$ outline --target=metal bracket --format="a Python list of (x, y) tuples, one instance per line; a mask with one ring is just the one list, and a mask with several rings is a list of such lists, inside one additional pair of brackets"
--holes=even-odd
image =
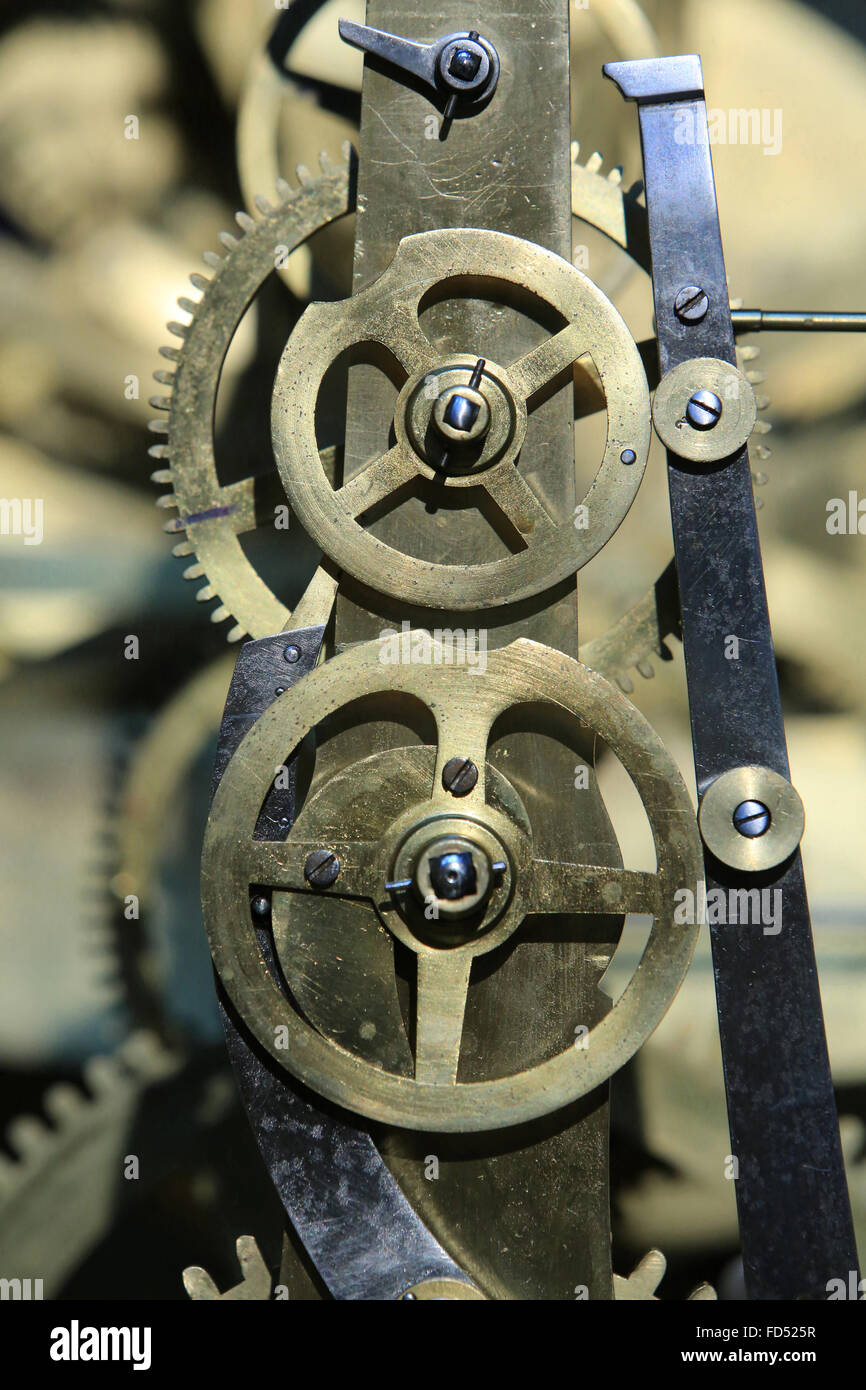
[[(756, 875), (725, 867), (706, 850), (707, 890), (722, 889), (729, 904), (742, 890), (778, 894), (780, 929), (769, 932), (758, 922), (710, 923), (732, 1151), (739, 1165), (736, 1187), (747, 1290), (753, 1299), (827, 1299), (829, 1281), (857, 1270), (857, 1256), (840, 1143), (802, 866), (798, 850), (780, 865)], [(733, 768), (760, 766), (788, 780), (789, 768), (752, 491), (748, 452), (745, 446), (713, 465), (691, 463), (668, 451), (670, 503), (679, 583), (698, 797)], [(716, 358), (735, 365), (734, 339), (713, 174), (700, 58), (694, 55), (605, 65), (604, 72), (639, 109), (661, 376), (693, 358)], [(701, 317), (684, 321), (675, 309), (683, 290), (701, 288), (709, 303)], [(726, 659), (725, 638), (739, 638), (740, 659)]]

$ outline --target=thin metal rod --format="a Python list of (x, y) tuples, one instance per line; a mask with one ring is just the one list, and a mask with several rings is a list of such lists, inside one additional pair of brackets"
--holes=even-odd
[(771, 311), (752, 309), (741, 309), (730, 312), (735, 333), (766, 331), (800, 332), (805, 331), (857, 332), (866, 331), (866, 313), (855, 312)]

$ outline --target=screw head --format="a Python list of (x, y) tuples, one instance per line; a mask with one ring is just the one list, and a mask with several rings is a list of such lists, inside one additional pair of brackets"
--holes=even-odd
[(463, 46), (453, 49), (448, 65), (449, 74), (463, 81), (470, 81), (475, 78), (481, 65), (481, 55), (474, 49)]
[(445, 790), (456, 796), (465, 796), (476, 786), (478, 779), (478, 769), (472, 761), (463, 757), (454, 757), (447, 761), (442, 771), (442, 784)]
[(452, 850), (430, 860), (430, 879), (434, 892), (438, 898), (455, 901), (477, 892), (477, 875), (474, 861), (471, 852)]
[(286, 662), (290, 664), (294, 664), (298, 662), (301, 656), (300, 648), (294, 644), (290, 644), (284, 649), (283, 656)]
[(680, 321), (687, 324), (694, 324), (702, 321), (708, 312), (709, 304), (709, 298), (700, 286), (689, 285), (683, 288), (677, 294), (674, 305), (675, 312)]
[(702, 388), (694, 392), (689, 401), (686, 410), (686, 418), (693, 427), (700, 430), (708, 430), (714, 428), (721, 417), (722, 411), (722, 403), (718, 395), (706, 389)]
[(267, 916), (270, 910), (270, 903), (267, 897), (263, 895), (256, 895), (251, 900), (250, 907), (254, 916), (261, 918)]
[(311, 886), (318, 888), (330, 887), (336, 880), (341, 870), (340, 861), (332, 851), (325, 848), (313, 850), (307, 857), (304, 867), (304, 877)]
[(737, 805), (732, 816), (733, 824), (741, 835), (750, 838), (756, 838), (766, 833), (771, 823), (771, 814), (768, 808), (764, 803), (757, 800), (745, 800)]
[(625, 448), (620, 455), (621, 462), (625, 465), (631, 465), (635, 463), (637, 455), (635, 451), (630, 448)]

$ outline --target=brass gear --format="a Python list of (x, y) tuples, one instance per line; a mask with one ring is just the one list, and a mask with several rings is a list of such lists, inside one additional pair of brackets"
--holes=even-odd
[(162, 347), (159, 352), (175, 365), (175, 370), (154, 373), (167, 392), (151, 398), (151, 404), (168, 415), (151, 422), (151, 429), (168, 437), (148, 451), (162, 463), (151, 478), (171, 488), (159, 497), (156, 505), (179, 512), (165, 527), (167, 533), (186, 536), (173, 547), (176, 557), (195, 556), (195, 562), (185, 570), (185, 578), (208, 580), (196, 595), (198, 601), (220, 600), (210, 616), (214, 622), (236, 619), (227, 637), (234, 642), (248, 634), (256, 639), (289, 626), (303, 626), (326, 621), (337, 585), (325, 567), (318, 568), (299, 606), (292, 613), (264, 582), (243, 550), (238, 536), (256, 527), (268, 502), (285, 500), (277, 485), (267, 497), (268, 476), (223, 485), (219, 481), (214, 451), (213, 414), (222, 365), (234, 332), (249, 303), (281, 259), (320, 229), (351, 211), (354, 205), (351, 171), (352, 153), (347, 145), (341, 165), (321, 155), (321, 175), (314, 179), (306, 169), (299, 168), (300, 187), (293, 189), (283, 180), (277, 187), (278, 205), (258, 199), (259, 222), (243, 211), (236, 214), (241, 235), (221, 234), (227, 254), (206, 253), (204, 259), (214, 272), (211, 279), (196, 273), (189, 277), (202, 298), (178, 300), (181, 308), (192, 316), (191, 324), (169, 323), (169, 331), (183, 340), (183, 347)]
[[(326, 1098), (377, 1121), (418, 1130), (469, 1131), (507, 1127), (554, 1111), (604, 1082), (640, 1047), (664, 1015), (684, 976), (695, 947), (698, 926), (674, 923), (674, 893), (702, 877), (701, 849), (693, 809), (676, 766), (644, 718), (603, 678), (561, 653), (523, 638), (489, 654), (483, 679), (469, 667), (442, 665), (443, 651), (431, 638), (432, 665), (412, 662), (385, 670), (379, 641), (362, 644), (334, 658), (279, 697), (248, 733), (225, 771), (212, 807), (202, 858), (202, 907), (214, 963), (228, 993), (251, 1032), (278, 1063)], [(584, 1042), (516, 1075), (469, 1083), (458, 1083), (458, 1062), (472, 961), (519, 930), (527, 914), (621, 914), (632, 911), (652, 913), (653, 929), (638, 967), (624, 994)], [(417, 973), (414, 1068), (386, 1069), (317, 1031), (291, 1004), (261, 955), (251, 915), (250, 886), (282, 893), (311, 892), (314, 899), (359, 898), (377, 905), (383, 937), (393, 936), (416, 955)], [(531, 830), (496, 792), (504, 779), (486, 764), (487, 739), (497, 715), (526, 701), (543, 701), (595, 731), (622, 762), (642, 799), (656, 846), (656, 874), (535, 858)], [(312, 797), (283, 841), (256, 840), (253, 833), (275, 771), (321, 719), (359, 697), (399, 691), (421, 701), (437, 722), (437, 749), (427, 769), (425, 800), (405, 795), (384, 833), (379, 833), (363, 774), (349, 768), (322, 824), (341, 826), (339, 837), (327, 836), (326, 847), (338, 861), (338, 876), (325, 888), (310, 887), (307, 857), (323, 843)], [(469, 923), (462, 937), (436, 937), (436, 924), (385, 889), (406, 843), (423, 826), (447, 828), (457, 814), (479, 844), (485, 834), (501, 846), (503, 893), (478, 931)], [(458, 749), (478, 770), (477, 784), (457, 801), (442, 789), (443, 768)], [(400, 751), (416, 758), (423, 749), (393, 750), (392, 785), (401, 777)], [(310, 805), (316, 834), (309, 838), (305, 821)], [(275, 946), (282, 951), (275, 919)]]
[[(578, 570), (601, 549), (622, 521), (638, 490), (649, 449), (648, 390), (638, 351), (620, 315), (589, 278), (555, 254), (524, 240), (481, 229), (440, 230), (403, 238), (387, 270), (366, 289), (342, 301), (310, 304), (289, 339), (276, 374), (271, 435), (284, 488), (305, 529), (335, 564), (373, 590), (428, 607), (461, 610), (500, 605), (540, 594)], [(481, 278), (526, 292), (558, 313), (567, 325), (505, 369), (481, 362), (481, 399), (489, 402), (490, 432), (472, 448), (471, 464), (453, 467), (451, 446), (445, 472), (423, 440), (435, 414), (431, 399), (420, 419), (414, 418), (428, 393), (429, 379), (467, 367), (471, 359), (437, 351), (418, 323), (421, 301), (444, 286)], [(607, 436), (602, 464), (582, 503), (590, 525), (578, 529), (573, 514), (553, 518), (516, 466), (532, 401), (582, 355), (591, 355), (607, 404)], [(314, 412), (322, 379), (340, 353), (362, 343), (381, 344), (400, 362), (408, 377), (395, 406), (396, 444), (335, 490), (320, 467)], [(443, 565), (413, 557), (383, 542), (361, 524), (362, 515), (419, 478), (447, 489), (481, 490), (518, 534), (523, 549), (482, 565)]]

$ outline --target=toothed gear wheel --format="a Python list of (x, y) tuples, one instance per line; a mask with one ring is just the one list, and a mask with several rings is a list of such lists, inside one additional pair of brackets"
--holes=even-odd
[[(613, 1292), (615, 1301), (659, 1301), (655, 1292), (666, 1272), (667, 1260), (659, 1249), (651, 1249), (627, 1277), (613, 1275)], [(717, 1295), (712, 1286), (705, 1282), (696, 1287), (689, 1295), (687, 1301), (717, 1301)]]
[[(345, 146), (343, 163), (335, 164), (323, 153), (318, 178), (299, 165), (297, 190), (282, 179), (277, 186), (277, 206), (258, 198), (259, 222), (243, 211), (236, 214), (241, 236), (220, 234), (225, 254), (204, 253), (212, 278), (194, 272), (190, 280), (202, 297), (197, 301), (184, 297), (177, 302), (192, 319), (188, 325), (170, 321), (168, 330), (183, 342), (183, 347), (162, 347), (160, 353), (176, 366), (154, 374), (167, 393), (151, 397), (151, 404), (168, 416), (150, 421), (150, 429), (168, 437), (148, 450), (162, 464), (152, 475), (153, 482), (170, 485), (156, 505), (178, 512), (163, 528), (170, 534), (184, 537), (173, 547), (176, 557), (196, 556), (183, 577), (208, 580), (195, 596), (200, 602), (219, 601), (210, 614), (213, 623), (235, 618), (228, 640), (268, 635), (283, 628), (325, 621), (335, 587), (326, 569), (316, 571), (300, 607), (291, 612), (262, 579), (243, 549), (239, 537), (260, 523), (270, 502), (286, 503), (274, 471), (264, 478), (249, 477), (228, 485), (220, 483), (215, 456), (213, 418), (222, 365), (236, 329), (246, 309), (277, 264), (320, 229), (353, 210), (350, 148)], [(263, 495), (270, 482), (273, 497)]]

